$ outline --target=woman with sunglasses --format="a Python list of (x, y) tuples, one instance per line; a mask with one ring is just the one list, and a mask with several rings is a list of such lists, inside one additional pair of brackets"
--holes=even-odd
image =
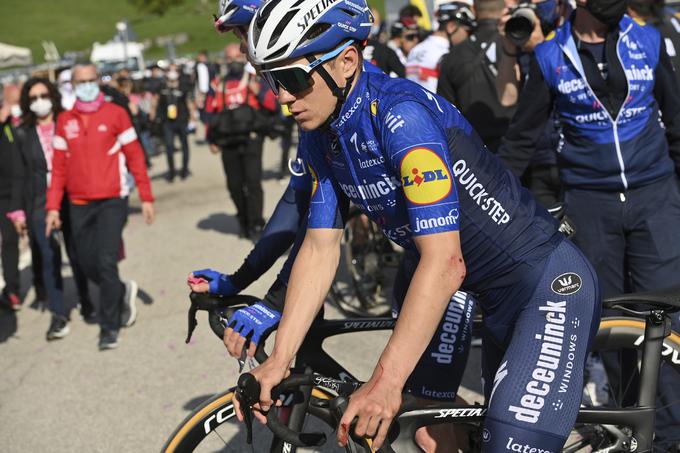
[[(14, 217), (15, 228), (22, 233), (28, 230), (32, 246), (39, 252), (34, 255), (40, 258), (40, 268), (52, 315), (51, 320), (46, 336), (47, 340), (55, 340), (65, 337), (69, 332), (69, 313), (64, 300), (61, 270), (61, 249), (56, 233), (45, 236), (46, 194), (50, 181), (53, 155), (54, 151), (52, 145), (55, 132), (56, 117), (62, 110), (59, 91), (49, 80), (41, 78), (31, 78), (23, 85), (20, 103), (23, 112), (22, 125), (17, 131), (18, 141), (22, 162), (23, 181), (19, 190), (22, 213)], [(89, 298), (86, 279), (74, 258), (70, 230), (67, 224), (63, 229), (66, 247), (80, 297), (81, 311), (87, 319), (93, 315), (93, 308)], [(68, 217), (63, 219), (68, 224)]]
[[(338, 427), (338, 443), (346, 446), (350, 423), (358, 416), (355, 434), (374, 438), (372, 447), (379, 450), (400, 404), (402, 391), (436, 397), (428, 386), (410, 388), (408, 380), (433, 337), (440, 347), (431, 355), (442, 361), (454, 361), (448, 341), (459, 333), (450, 322), (439, 323), (449, 317), (450, 298), (460, 288), (475, 292), (485, 314), (483, 365), (487, 411), (483, 452), (505, 451), (508, 442), (549, 451), (560, 450), (575, 421), (579, 407), (584, 365), (591, 339), (599, 321), (600, 306), (599, 289), (595, 273), (583, 254), (557, 230), (556, 222), (487, 148), (455, 106), (410, 81), (362, 71), (361, 48), (372, 22), (364, 1), (278, 0), (260, 8), (248, 31), (250, 58), (294, 116), (303, 131), (300, 146), (306, 149), (313, 181), (307, 232), (291, 271), (284, 309), (270, 359), (251, 371), (261, 385), (259, 409), (266, 412), (272, 405), (271, 389), (284, 378), (305, 335), (328, 293), (339, 259), (339, 244), (343, 234), (343, 216), (350, 201), (381, 227), (387, 238), (420, 255), (394, 330), (368, 382), (353, 394)], [(431, 376), (433, 385), (455, 378), (442, 374)], [(567, 375), (570, 398), (557, 390)], [(255, 415), (265, 421), (259, 410)]]

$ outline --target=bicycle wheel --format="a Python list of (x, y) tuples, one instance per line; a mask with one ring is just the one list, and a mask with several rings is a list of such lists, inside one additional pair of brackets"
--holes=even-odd
[[(236, 419), (232, 400), (234, 396), (235, 387), (205, 401), (183, 420), (171, 435), (162, 449), (162, 453), (215, 452), (241, 453), (254, 451), (259, 453), (269, 451), (273, 438), (271, 432), (257, 421), (253, 423), (253, 443), (252, 447), (246, 443), (246, 428)], [(326, 445), (315, 449), (297, 449), (301, 452), (342, 452), (334, 440), (334, 429), (325, 424), (311, 415), (307, 415), (305, 423), (305, 430), (326, 433), (327, 439)], [(314, 388), (311, 397), (328, 401), (333, 397), (322, 389)], [(292, 447), (285, 452), (294, 452), (296, 448)]]
[(369, 220), (359, 210), (351, 210), (343, 235), (342, 246), (341, 275), (350, 282), (336, 281), (332, 289), (332, 299), (340, 310), (346, 315), (355, 317), (386, 316), (391, 312), (391, 293), (401, 254), (382, 233), (380, 228)]
[[(605, 352), (628, 350), (634, 355), (625, 363), (640, 368), (645, 329), (645, 321), (641, 319), (621, 317), (604, 318), (599, 327), (593, 346), (592, 353), (597, 354)], [(629, 451), (633, 447), (627, 444), (631, 431), (628, 427), (609, 425), (577, 425), (563, 451), (568, 452), (576, 452), (588, 447), (595, 450), (612, 449), (608, 451)], [(609, 385), (606, 371), (604, 365), (601, 370), (586, 369), (586, 375), (591, 374), (590, 380), (587, 375), (584, 384), (584, 398), (582, 403), (584, 407), (594, 407), (606, 405), (608, 407), (620, 407), (619, 395), (613, 393)], [(670, 368), (680, 373), (680, 334), (673, 332), (665, 339), (662, 351), (661, 369)], [(637, 395), (638, 373), (631, 373), (629, 378), (620, 383), (623, 389), (624, 393), (629, 390)]]

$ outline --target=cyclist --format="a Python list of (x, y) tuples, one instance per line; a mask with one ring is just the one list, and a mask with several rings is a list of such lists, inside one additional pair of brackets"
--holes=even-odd
[[(239, 269), (232, 275), (222, 274), (212, 269), (195, 270), (189, 275), (188, 282), (191, 289), (197, 292), (208, 292), (227, 296), (237, 294), (265, 273), (286, 250), (293, 244), (290, 254), (276, 280), (261, 303), (239, 310), (229, 321), (230, 328), (225, 331), (224, 343), (233, 357), (241, 358), (250, 337), (247, 354), (252, 357), (262, 336), (277, 326), (283, 306), (286, 289), (291, 267), (306, 231), (306, 220), (312, 186), (312, 181), (304, 165), (305, 147), (300, 147), (290, 183), (266, 226), (262, 236)], [(474, 299), (464, 292), (458, 292), (450, 300), (450, 316), (441, 320), (440, 330), (447, 340), (444, 347), (452, 350), (442, 355), (440, 341), (434, 338), (422, 358), (418, 370), (410, 377), (409, 388), (418, 396), (429, 399), (450, 400), (455, 397), (462, 377), (471, 339), (470, 330)], [(222, 0), (219, 4), (219, 14), (214, 22), (217, 31), (224, 32), (233, 30), (242, 43), (247, 34), (244, 28), (254, 13), (251, 0)], [(399, 274), (400, 285), (395, 288), (395, 301), (398, 305), (404, 298), (418, 256), (400, 265)], [(431, 427), (416, 434), (416, 441), (425, 448), (432, 443), (432, 435), (441, 432), (448, 433), (449, 428)], [(447, 382), (429, 382), (428, 376), (441, 373), (452, 376)], [(451, 321), (456, 323), (455, 329), (462, 333), (447, 337), (443, 329), (452, 329)], [(376, 67), (364, 62), (366, 72), (381, 72)]]
[[(360, 49), (372, 22), (365, 1), (318, 1), (280, 0), (266, 3), (251, 22), (248, 38), (249, 56), (303, 129), (300, 146), (306, 149), (313, 183), (307, 232), (291, 272), (284, 309), (271, 358), (252, 371), (262, 388), (258, 409), (265, 411), (271, 407), (271, 388), (284, 377), (331, 284), (338, 260), (343, 217), (350, 199), (396, 243), (421, 254), (394, 331), (369, 381), (353, 395), (338, 430), (339, 443), (345, 445), (349, 422), (358, 416), (355, 434), (374, 436), (373, 448), (381, 448), (390, 423), (400, 405), (402, 389), (446, 311), (451, 295), (462, 286), (476, 292), (485, 314), (484, 355), (485, 393), (489, 402), (484, 440), (485, 451), (542, 449), (554, 452), (562, 446), (574, 422), (580, 402), (583, 369), (588, 347), (599, 320), (599, 291), (594, 271), (580, 252), (558, 232), (556, 222), (534, 200), (511, 173), (486, 149), (468, 123), (451, 104), (411, 82), (362, 70)], [(439, 348), (443, 357), (452, 352), (445, 341), (459, 333), (446, 323)]]

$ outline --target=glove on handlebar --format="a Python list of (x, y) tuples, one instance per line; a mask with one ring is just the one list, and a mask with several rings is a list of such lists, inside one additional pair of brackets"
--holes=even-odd
[(231, 327), (243, 337), (246, 337), (252, 333), (251, 341), (255, 344), (259, 344), (261, 338), (277, 326), (281, 318), (281, 313), (268, 307), (263, 302), (259, 302), (251, 306), (240, 309), (228, 320), (228, 325)]
[(194, 277), (202, 277), (209, 281), (209, 290), (211, 294), (226, 296), (232, 296), (239, 293), (240, 289), (234, 285), (230, 276), (225, 274), (222, 274), (212, 269), (204, 269), (193, 271)]

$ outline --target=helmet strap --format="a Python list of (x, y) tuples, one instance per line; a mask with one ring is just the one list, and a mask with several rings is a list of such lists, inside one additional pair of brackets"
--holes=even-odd
[[(339, 115), (351, 89), (352, 83), (356, 75), (356, 71), (351, 76), (346, 79), (345, 87), (341, 88), (339, 87), (333, 78), (324, 67), (320, 65), (317, 69), (317, 71), (324, 80), (333, 94), (337, 99), (336, 106), (333, 112), (323, 124), (321, 128), (328, 129), (330, 125)], [(311, 63), (316, 60), (311, 56), (306, 56), (307, 60)]]

